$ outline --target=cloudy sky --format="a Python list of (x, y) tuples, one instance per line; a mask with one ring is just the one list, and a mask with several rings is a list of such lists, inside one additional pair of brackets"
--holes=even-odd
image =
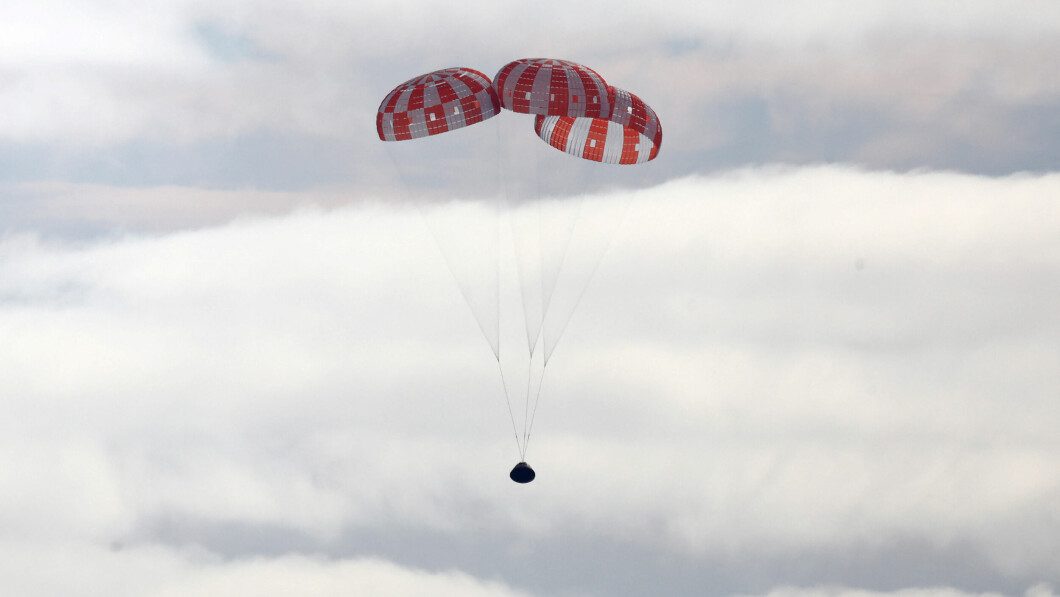
[[(359, 595), (560, 596), (708, 595), (962, 597), (973, 595), (1053, 596), (1060, 588), (1060, 67), (1060, 4), (1052, 1), (584, 2), (469, 2), (17, 1), (0, 4), (0, 591), (13, 596)], [(657, 161), (628, 169), (584, 167), (538, 143), (527, 123), (506, 113), (446, 145), (385, 148), (373, 131), (376, 105), (394, 85), (422, 72), (461, 64), (492, 74), (507, 61), (529, 55), (575, 59), (642, 97), (658, 111), (666, 135)], [(482, 289), (500, 283), (503, 307), (522, 306), (518, 216), (493, 237), (501, 274), (473, 273), (484, 253), (463, 243), (496, 221), (486, 199), (499, 193), (491, 167), (514, 187), (536, 189), (539, 221), (555, 207), (565, 272), (557, 278), (557, 309), (575, 310), (550, 362), (528, 457), (539, 475), (532, 485), (514, 485), (506, 475), (518, 457), (495, 356), (480, 332)], [(521, 410), (526, 357), (518, 316), (499, 315), (503, 371)]]

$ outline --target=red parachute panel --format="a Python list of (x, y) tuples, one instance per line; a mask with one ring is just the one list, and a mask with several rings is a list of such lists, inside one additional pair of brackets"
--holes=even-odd
[(386, 141), (408, 140), (439, 134), (474, 124), (495, 116), (500, 110), (500, 103), (489, 77), (474, 69), (459, 67), (439, 70), (416, 77), (398, 86), (383, 99), (377, 112), (376, 122), (379, 139)]
[(503, 107), (515, 112), (531, 114), (579, 117), (605, 117), (611, 112), (611, 104), (607, 84), (597, 72), (590, 68), (570, 61), (544, 58), (525, 58), (508, 63), (499, 70), (494, 80), (494, 87)]
[(535, 130), (540, 138), (553, 147), (574, 156), (593, 161), (614, 164), (634, 164), (650, 161), (658, 155), (662, 141), (662, 128), (657, 114), (637, 96), (625, 90), (610, 88), (614, 103), (614, 108), (609, 118), (599, 118), (538, 115), (535, 119)]

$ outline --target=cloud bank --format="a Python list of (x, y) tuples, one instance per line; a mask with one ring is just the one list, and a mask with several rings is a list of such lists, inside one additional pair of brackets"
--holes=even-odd
[(385, 3), (264, 3), (182, 1), (158, 3), (94, 2), (75, 10), (63, 3), (8, 2), (0, 14), (0, 111), (9, 116), (0, 122), (0, 182), (56, 180), (136, 186), (173, 185), (290, 190), (329, 184), (369, 186), (374, 172), (384, 166), (374, 132), (374, 110), (388, 90), (413, 75), (460, 63), (492, 74), (507, 61), (529, 55), (561, 56), (593, 65), (617, 85), (638, 91), (663, 118), (666, 163), (650, 182), (752, 164), (846, 162), (878, 169), (949, 169), (988, 174), (1053, 170), (1060, 150), (1060, 89), (1056, 80), (1060, 16), (1053, 2), (1026, 1), (1018, 9), (991, 2), (912, 2), (746, 3), (703, 8), (700, 3), (676, 1), (657, 7), (629, 7), (617, 12), (610, 3), (540, 3), (523, 8), (478, 1), (465, 6), (456, 25), (447, 2), (425, 2), (399, 9)]
[[(882, 593), (938, 586), (941, 594), (1021, 593), (1043, 582), (1057, 586), (1060, 488), (1056, 400), (1060, 327), (1051, 289), (1060, 272), (1060, 179), (1055, 175), (992, 178), (962, 174), (869, 172), (845, 167), (770, 167), (688, 178), (630, 193), (633, 210), (555, 355), (530, 456), (540, 478), (527, 488), (505, 478), (513, 457), (494, 363), (415, 210), (383, 201), (311, 208), (204, 227), (65, 240), (19, 232), (0, 241), (0, 391), (6, 414), (0, 421), (0, 539), (4, 577), (22, 579), (20, 595), (50, 595), (98, 585), (102, 594), (291, 594), (295, 585), (322, 593), (378, 586), (380, 594), (526, 594), (639, 595), (665, 586), (668, 594), (798, 594), (828, 585)], [(96, 186), (101, 196), (131, 192)]]

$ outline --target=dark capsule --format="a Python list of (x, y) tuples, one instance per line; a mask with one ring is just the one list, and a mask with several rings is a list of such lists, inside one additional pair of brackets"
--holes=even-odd
[(533, 469), (526, 462), (520, 462), (512, 469), (509, 475), (512, 480), (517, 483), (524, 484), (531, 482), (535, 479), (536, 475)]

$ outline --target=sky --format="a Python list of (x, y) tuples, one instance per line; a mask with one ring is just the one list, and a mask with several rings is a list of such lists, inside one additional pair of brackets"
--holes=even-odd
[[(431, 2), (17, 1), (0, 4), (0, 587), (10, 596), (340, 595), (918, 597), (1051, 596), (1060, 591), (1060, 286), (1060, 3), (943, 1), (564, 3)], [(373, 130), (378, 103), (398, 82), (458, 64), (493, 75), (507, 61), (533, 55), (574, 59), (642, 97), (660, 115), (665, 137), (657, 160), (628, 168), (589, 167), (539, 144), (528, 122), (507, 113), (434, 144), (384, 147)], [(557, 280), (555, 338), (527, 457), (539, 476), (528, 486), (511, 483), (526, 372), (520, 217), (558, 223), (550, 247), (566, 246)], [(493, 295), (508, 309), (496, 315), (502, 368), (480, 329)], [(501, 189), (535, 189), (502, 210), (503, 233), (490, 237)], [(472, 270), (491, 254), (502, 260), (500, 270)], [(518, 407), (509, 422), (503, 387)]]

